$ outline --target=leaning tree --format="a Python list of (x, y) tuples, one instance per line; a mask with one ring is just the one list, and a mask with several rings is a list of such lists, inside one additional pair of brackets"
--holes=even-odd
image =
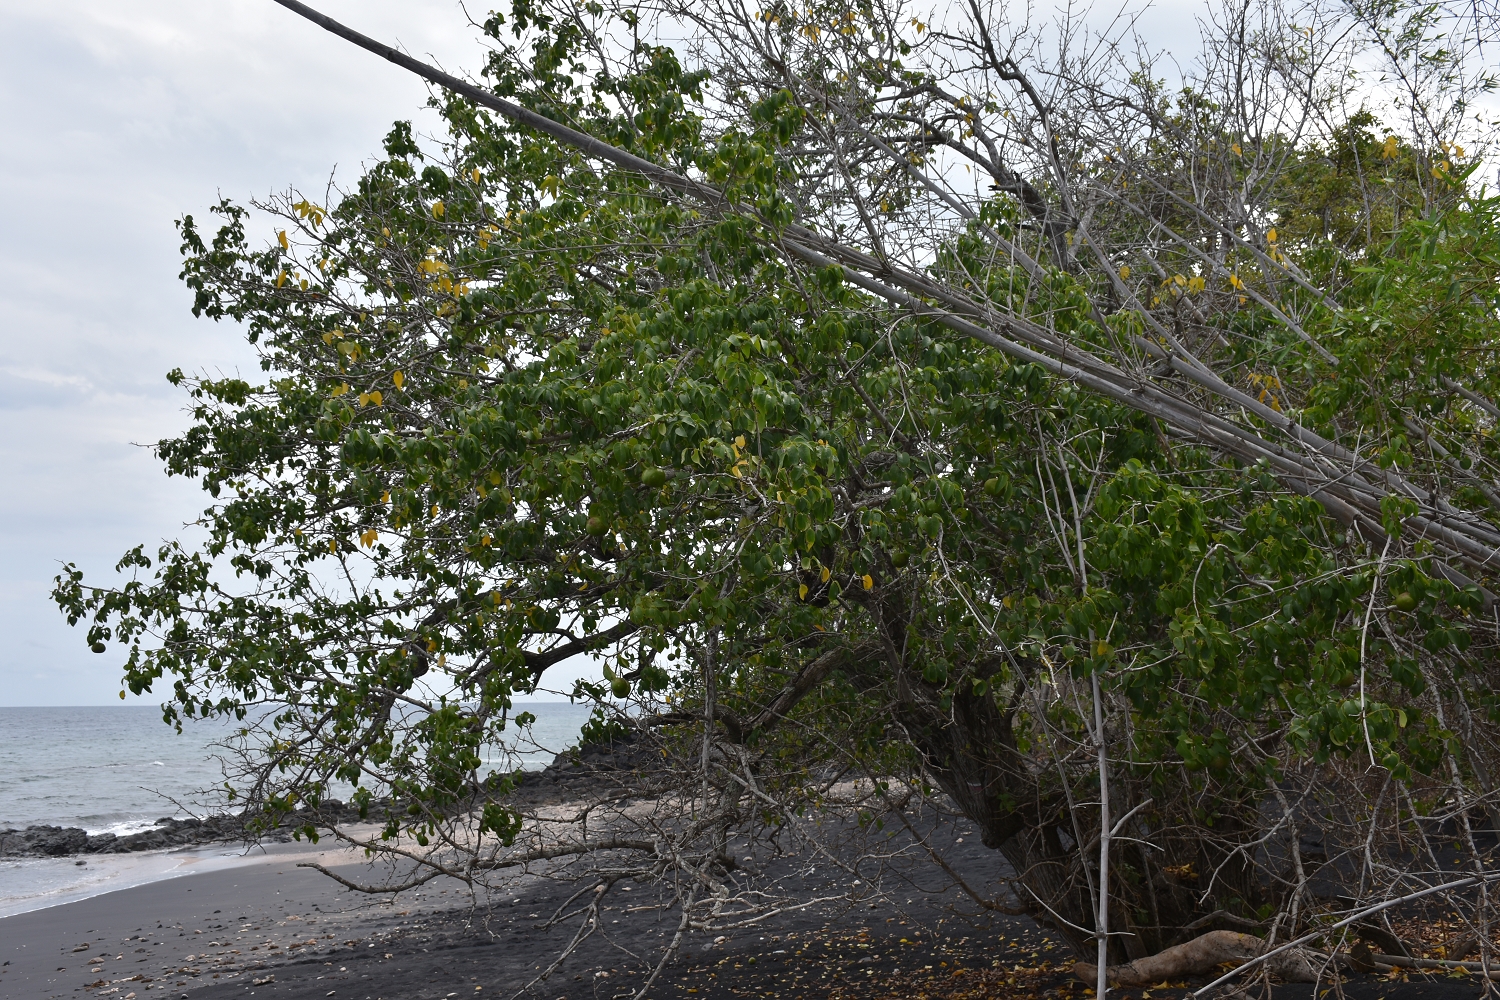
[[(157, 447), (169, 474), (197, 478), (211, 496), (204, 543), (128, 552), (121, 585), (92, 586), (68, 566), (55, 597), (97, 650), (120, 644), (131, 691), (172, 683), (166, 715), (242, 718), (245, 764), (233, 789), (253, 814), (319, 826), (318, 804), (342, 788), (382, 829), (335, 834), (414, 865), (386, 891), (445, 874), (483, 886), (530, 862), (670, 881), (683, 932), (756, 918), (772, 898), (737, 874), (731, 845), (763, 834), (806, 833), (802, 813), (837, 802), (867, 818), (938, 790), (1010, 864), (1009, 884), (968, 888), (984, 906), (1034, 915), (1103, 969), (1220, 929), (1251, 930), (1278, 944), (1318, 926), (1325, 913), (1422, 889), (1452, 865), (1425, 845), (1438, 830), (1469, 845), (1481, 897), (1469, 913), (1489, 961), (1487, 883), (1476, 832), (1492, 828), (1499, 612), (1487, 587), (1499, 554), (1500, 208), (1474, 174), (1490, 150), (1472, 115), (1488, 86), (1460, 42), (1483, 23), (1405, 5), (1230, 3), (1207, 14), (1199, 59), (1167, 70), (1126, 31), (1017, 24), (979, 3), (929, 16), (894, 3), (517, 4), (483, 23), (489, 56), (477, 80), (454, 79), (287, 0), (283, 5), (431, 80), (446, 133), (424, 142), (399, 123), (351, 187), (216, 207), (217, 229), (183, 218), (184, 275), (198, 314), (240, 323), (263, 358), (259, 381), (170, 375), (192, 397), (192, 428)], [(603, 663), (590, 737), (629, 735), (663, 762), (575, 822), (528, 823), (490, 754), (528, 720), (511, 698), (545, 685), (549, 668), (582, 655)]]

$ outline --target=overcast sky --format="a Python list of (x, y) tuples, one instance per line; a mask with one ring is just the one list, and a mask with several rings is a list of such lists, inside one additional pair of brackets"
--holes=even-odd
[[(162, 377), (171, 369), (258, 372), (236, 328), (193, 319), (181, 285), (174, 220), (186, 212), (201, 216), (221, 193), (240, 201), (293, 185), (321, 191), (332, 170), (348, 180), (397, 118), (432, 123), (422, 110), (428, 92), (420, 81), (306, 23), (268, 0), (0, 0), (0, 470), (0, 705), (118, 704), (119, 653), (88, 654), (80, 631), (68, 628), (47, 596), (62, 561), (74, 561), (99, 582), (126, 548), (175, 536), (204, 504), (195, 484), (164, 477), (150, 452), (141, 446), (184, 429), (183, 396)], [(479, 64), (476, 36), (452, 0), (322, 0), (321, 8), (411, 52), (459, 69)]]
[[(168, 370), (259, 373), (236, 328), (193, 319), (181, 284), (174, 220), (186, 213), (202, 216), (221, 193), (239, 201), (292, 186), (320, 192), (332, 172), (349, 181), (397, 118), (433, 127), (421, 81), (262, 0), (0, 0), (0, 470), (0, 705), (118, 704), (120, 653), (88, 654), (81, 631), (68, 628), (47, 596), (62, 562), (75, 561), (94, 582), (111, 580), (110, 568), (127, 547), (179, 536), (204, 503), (195, 483), (166, 479), (144, 446), (184, 429), (183, 396), (163, 380)], [(477, 35), (454, 0), (320, 0), (321, 9), (359, 29), (454, 70), (474, 69), (481, 60)], [(1157, 32), (1171, 34), (1191, 25), (1193, 4), (1175, 0), (1176, 17), (1156, 8)]]

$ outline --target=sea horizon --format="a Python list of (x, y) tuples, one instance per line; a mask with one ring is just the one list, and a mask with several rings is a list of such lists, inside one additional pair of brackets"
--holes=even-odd
[[(91, 835), (110, 833), (122, 836), (152, 828), (163, 818), (178, 818), (226, 811), (221, 741), (231, 736), (241, 723), (231, 719), (184, 719), (181, 735), (161, 720), (159, 705), (0, 706), (0, 829), (44, 825), (82, 828)], [(524, 747), (492, 748), (486, 771), (507, 765), (535, 771), (551, 763), (554, 755), (575, 743), (592, 706), (561, 700), (518, 703), (515, 707), (536, 716)]]

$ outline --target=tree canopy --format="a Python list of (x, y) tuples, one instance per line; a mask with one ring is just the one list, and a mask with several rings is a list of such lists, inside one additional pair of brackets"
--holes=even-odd
[[(156, 448), (168, 474), (198, 479), (210, 496), (202, 545), (136, 546), (119, 563), (125, 582), (99, 586), (68, 566), (55, 599), (96, 650), (122, 648), (127, 688), (167, 693), (166, 717), (239, 717), (255, 753), (235, 795), (272, 817), (352, 787), (356, 803), (398, 802), (369, 844), (483, 880), (525, 836), (510, 773), (485, 762), (528, 717), (512, 703), (570, 657), (596, 657), (605, 679), (573, 693), (596, 704), (591, 736), (634, 732), (679, 764), (675, 861), (712, 895), (730, 838), (825, 802), (834, 780), (860, 775), (871, 811), (925, 786), (944, 792), (1016, 872), (989, 904), (1032, 912), (1088, 955), (1107, 915), (1114, 960), (1156, 951), (1209, 924), (1297, 933), (1320, 905), (1296, 847), (1300, 822), (1394, 838), (1434, 811), (1467, 825), (1491, 806), (1500, 620), (1488, 588), (1498, 547), (1500, 204), (1475, 179), (1485, 146), (1462, 151), (1469, 83), (1437, 72), (1435, 10), (1308, 7), (1309, 29), (1257, 3), (1223, 8), (1208, 25), (1199, 68), (1170, 90), (1153, 64), (1122, 63), (1123, 39), (1048, 35), (976, 5), (930, 26), (894, 5), (664, 5), (653, 16), (686, 32), (687, 44), (656, 45), (643, 10), (518, 3), (488, 20), (484, 91), (609, 145), (603, 156), (450, 88), (434, 92), (447, 132), (425, 140), (399, 122), (349, 188), (216, 207), (214, 224), (182, 218), (183, 273), (197, 315), (238, 324), (263, 359), (258, 379), (169, 375), (191, 398), (193, 427)], [(1411, 90), (1373, 110), (1342, 71), (1384, 51)], [(1099, 913), (1100, 832), (1130, 812), (1106, 879), (1112, 901)], [(604, 840), (576, 847), (635, 851), (659, 875), (667, 853), (658, 842)], [(1373, 896), (1412, 876), (1383, 854), (1365, 884)]]

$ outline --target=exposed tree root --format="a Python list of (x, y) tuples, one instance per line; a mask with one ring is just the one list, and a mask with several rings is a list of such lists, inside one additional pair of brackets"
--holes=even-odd
[[(1227, 930), (1215, 930), (1155, 954), (1125, 964), (1107, 967), (1106, 976), (1111, 985), (1126, 987), (1145, 987), (1168, 980), (1210, 973), (1223, 963), (1242, 963), (1258, 956), (1265, 949), (1265, 943), (1255, 936)], [(1269, 959), (1266, 964), (1272, 974), (1287, 982), (1312, 982), (1318, 979), (1316, 966), (1319, 956), (1304, 949), (1295, 949)], [(1079, 961), (1073, 968), (1074, 975), (1086, 983), (1096, 982), (1097, 966)]]

